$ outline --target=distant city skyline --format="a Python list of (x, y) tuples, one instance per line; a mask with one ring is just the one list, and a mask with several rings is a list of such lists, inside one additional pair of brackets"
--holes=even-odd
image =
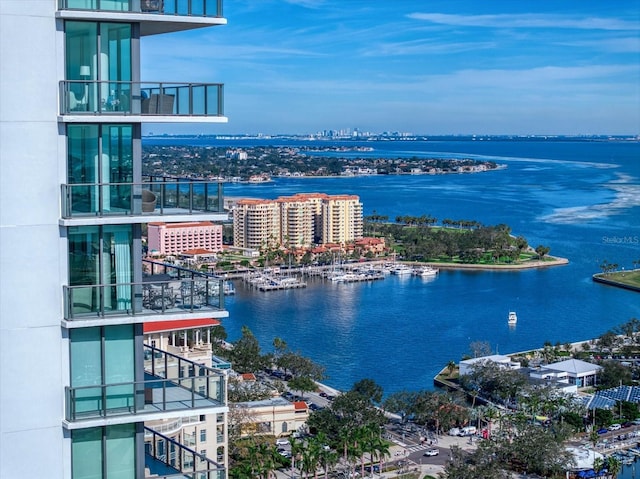
[(230, 118), (227, 125), (151, 125), (146, 131), (160, 133), (237, 134), (303, 134), (320, 132), (329, 125), (374, 132), (393, 131), (432, 135), (461, 134), (496, 135), (637, 135), (640, 131), (640, 5), (638, 0), (541, 2), (526, 1), (386, 2), (331, 0), (235, 0), (224, 5), (228, 25), (142, 39), (142, 80), (225, 82), (225, 114)]

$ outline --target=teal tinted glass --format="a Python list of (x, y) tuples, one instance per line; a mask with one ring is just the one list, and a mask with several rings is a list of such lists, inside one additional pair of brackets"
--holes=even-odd
[(72, 432), (72, 479), (102, 479), (103, 475), (102, 428), (79, 429)]

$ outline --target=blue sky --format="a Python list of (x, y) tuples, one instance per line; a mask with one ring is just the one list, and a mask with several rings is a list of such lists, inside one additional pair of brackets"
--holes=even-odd
[(224, 12), (228, 25), (144, 38), (142, 44), (143, 81), (201, 81), (225, 83), (226, 125), (153, 125), (152, 132), (303, 134), (329, 129), (355, 129), (374, 132), (397, 131), (434, 135), (443, 134), (640, 134), (640, 0), (502, 0), (418, 1), (398, 0), (224, 0)]

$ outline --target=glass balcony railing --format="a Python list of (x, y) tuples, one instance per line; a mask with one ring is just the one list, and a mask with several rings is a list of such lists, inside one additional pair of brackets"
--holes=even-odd
[(152, 477), (158, 479), (224, 479), (226, 475), (225, 470), (222, 466), (205, 456), (171, 438), (160, 433), (149, 427), (145, 427), (145, 466), (149, 471)]
[(145, 215), (156, 216), (179, 215), (190, 215), (200, 213), (224, 213), (223, 183), (217, 182), (209, 182), (200, 180), (154, 177), (143, 183), (78, 183), (62, 185), (62, 218), (96, 217)]
[(90, 115), (119, 116), (140, 115), (144, 116), (207, 117), (223, 117), (223, 84), (215, 83), (159, 83), (114, 81), (69, 80), (60, 82), (60, 115)]
[(182, 277), (171, 277), (167, 274), (146, 276), (142, 283), (130, 283), (63, 286), (64, 302), (64, 319), (69, 321), (93, 319), (97, 317), (116, 317), (142, 315), (157, 315), (216, 312), (224, 311), (225, 280), (192, 272), (193, 276), (189, 278), (185, 272)]
[(145, 380), (141, 381), (91, 385), (65, 388), (66, 408), (66, 420), (75, 421), (129, 415), (141, 415), (169, 411), (182, 411), (226, 406), (226, 387), (224, 374), (189, 360), (149, 346), (144, 345)]
[(58, 10), (87, 10), (112, 12), (145, 13), (163, 15), (186, 16), (213, 17), (222, 17), (223, 0), (58, 0)]

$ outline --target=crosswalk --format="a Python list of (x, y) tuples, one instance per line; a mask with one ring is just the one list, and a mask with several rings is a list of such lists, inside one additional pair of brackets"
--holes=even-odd
[(392, 441), (397, 445), (401, 447), (409, 453), (427, 450), (435, 446), (435, 445), (430, 446), (426, 444), (423, 445), (419, 444), (414, 444), (408, 445), (396, 440)]

